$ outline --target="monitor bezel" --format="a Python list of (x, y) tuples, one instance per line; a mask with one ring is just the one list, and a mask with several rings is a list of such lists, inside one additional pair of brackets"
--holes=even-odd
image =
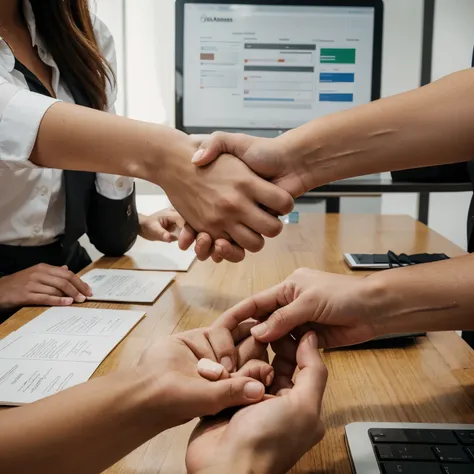
[[(175, 41), (175, 71), (176, 75), (175, 98), (175, 125), (177, 129), (189, 134), (207, 134), (218, 130), (225, 131), (244, 131), (255, 132), (257, 128), (236, 127), (232, 128), (214, 127), (186, 127), (183, 122), (184, 116), (184, 90), (180, 90), (178, 83), (182, 84), (184, 89), (184, 38), (185, 4), (230, 4), (253, 5), (310, 6), (359, 7), (373, 7), (375, 12), (374, 21), (374, 33), (371, 101), (378, 100), (381, 95), (383, 28), (384, 7), (383, 0), (300, 0), (296, 1), (290, 0), (244, 0), (236, 1), (186, 0), (176, 0)], [(258, 130), (263, 130), (283, 132), (288, 129), (258, 127)]]

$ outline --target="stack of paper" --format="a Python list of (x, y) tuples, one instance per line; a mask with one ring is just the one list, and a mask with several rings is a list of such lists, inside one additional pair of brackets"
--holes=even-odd
[(0, 405), (20, 405), (33, 402), (62, 390), (87, 381), (106, 357), (144, 316), (146, 312), (138, 311), (108, 310), (80, 308), (58, 308), (49, 309), (32, 321), (0, 341)]
[(194, 246), (186, 251), (180, 250), (177, 243), (152, 242), (139, 238), (133, 248), (126, 255), (127, 259), (126, 262), (127, 268), (138, 270), (151, 270), (172, 271), (187, 272), (196, 258)]
[(91, 287), (93, 295), (87, 299), (94, 301), (108, 301), (138, 303), (153, 303), (158, 297), (174, 279), (177, 274), (166, 272), (142, 272), (131, 270), (99, 269), (94, 269), (84, 275), (81, 279)]

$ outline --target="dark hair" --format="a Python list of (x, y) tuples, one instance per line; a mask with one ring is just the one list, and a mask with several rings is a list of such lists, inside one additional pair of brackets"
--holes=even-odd
[(38, 32), (68, 83), (74, 82), (74, 86), (78, 89), (87, 101), (90, 107), (100, 110), (105, 110), (108, 106), (107, 101), (106, 86), (107, 80), (112, 84), (115, 80), (114, 74), (99, 48), (93, 29), (88, 0), (30, 0), (35, 17)]

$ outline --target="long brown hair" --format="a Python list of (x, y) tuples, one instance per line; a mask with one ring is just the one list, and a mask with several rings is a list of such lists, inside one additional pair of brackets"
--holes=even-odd
[(106, 86), (107, 80), (112, 84), (115, 80), (113, 72), (99, 49), (93, 28), (89, 7), (88, 0), (30, 0), (35, 17), (38, 32), (61, 72), (68, 82), (74, 82), (75, 87), (81, 92), (90, 107), (100, 110), (105, 110), (108, 106), (107, 101)]

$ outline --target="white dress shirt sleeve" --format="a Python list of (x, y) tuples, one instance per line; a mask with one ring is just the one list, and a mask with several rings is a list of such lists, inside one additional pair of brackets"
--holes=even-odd
[[(134, 179), (129, 177), (124, 177), (115, 175), (96, 173), (96, 188), (97, 192), (108, 199), (121, 200), (126, 198), (133, 192), (134, 186)], [(99, 47), (104, 57), (109, 64), (116, 77), (117, 73), (117, 65), (116, 52), (113, 37), (106, 25), (94, 15), (92, 18), (95, 33)], [(107, 82), (108, 112), (115, 114), (115, 104), (117, 97), (117, 91), (116, 82), (112, 81), (112, 83)]]
[(8, 82), (4, 78), (0, 78), (0, 169), (10, 169), (33, 168), (37, 167), (29, 159), (35, 144), (41, 122), (45, 113), (58, 100), (22, 89)]

